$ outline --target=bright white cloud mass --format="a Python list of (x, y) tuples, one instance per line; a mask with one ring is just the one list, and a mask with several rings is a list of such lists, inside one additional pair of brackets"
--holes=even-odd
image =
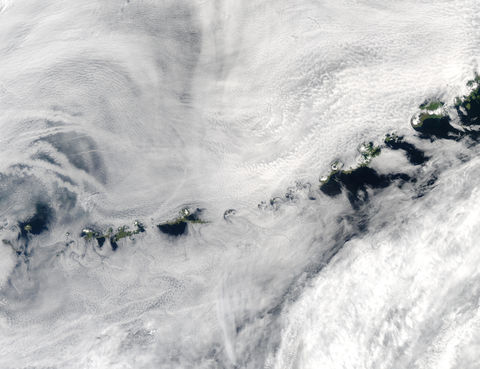
[(156, 369), (179, 368), (324, 369), (480, 368), (480, 359), (480, 161), (480, 90), (479, 86), (480, 2), (473, 0), (284, 0), (270, 1), (96, 0), (74, 1), (0, 0), (0, 369)]

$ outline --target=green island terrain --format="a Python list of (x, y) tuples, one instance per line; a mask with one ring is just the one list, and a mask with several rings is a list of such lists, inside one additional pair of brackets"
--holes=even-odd
[(186, 233), (187, 229), (187, 225), (190, 223), (198, 223), (202, 224), (207, 222), (203, 220), (200, 217), (202, 210), (197, 208), (193, 213), (190, 209), (185, 208), (181, 210), (179, 217), (171, 221), (164, 223), (158, 224), (157, 226), (160, 231), (166, 234), (173, 236), (178, 236)]
[(134, 229), (130, 230), (128, 226), (124, 226), (118, 227), (115, 233), (112, 227), (109, 227), (105, 232), (98, 231), (92, 228), (86, 228), (82, 230), (81, 235), (85, 240), (89, 241), (95, 239), (97, 242), (99, 247), (102, 247), (106, 240), (109, 239), (111, 244), (112, 249), (115, 250), (118, 248), (118, 241), (124, 238), (130, 237), (137, 234), (145, 232), (145, 228), (143, 224), (138, 221), (134, 221)]
[[(409, 183), (415, 183), (416, 179), (404, 173), (381, 174), (370, 167), (371, 161), (382, 153), (383, 149), (402, 150), (412, 165), (417, 166), (422, 165), (430, 159), (425, 153), (403, 137), (393, 133), (385, 134), (383, 142), (379, 143), (370, 142), (364, 143), (359, 147), (359, 159), (353, 167), (345, 169), (340, 161), (336, 161), (331, 164), (331, 170), (329, 174), (320, 178), (320, 191), (331, 198), (345, 193), (353, 207), (360, 206), (368, 198), (370, 190), (385, 188), (394, 183), (399, 186)], [(418, 134), (419, 138), (431, 140), (442, 139), (459, 140), (467, 137), (475, 141), (480, 140), (480, 75), (476, 74), (474, 78), (466, 83), (470, 93), (463, 96), (457, 97), (452, 105), (448, 105), (443, 101), (437, 98), (427, 100), (420, 104), (417, 113), (411, 118), (411, 126)], [(30, 239), (48, 230), (55, 216), (54, 210), (47, 204), (40, 202), (36, 204), (34, 214), (28, 219), (18, 222), (18, 233), (17, 240), (11, 239), (2, 239), (3, 243), (12, 247), (18, 255), (29, 256), (28, 244)], [(146, 228), (143, 223), (137, 220), (133, 222), (133, 229), (126, 225), (121, 226), (114, 230), (111, 226), (103, 231), (97, 226), (85, 227), (79, 235), (87, 242), (95, 240), (100, 249), (108, 239), (113, 250), (117, 250), (119, 241), (146, 232)], [(197, 223), (201, 224), (208, 223), (201, 218), (202, 209), (197, 209), (182, 208), (177, 218), (155, 225), (159, 231), (169, 236), (176, 237), (187, 234), (189, 224)], [(228, 209), (224, 215), (225, 220), (235, 213), (234, 209)], [(455, 120), (455, 112), (458, 117), (458, 123), (452, 126), (452, 113)], [(291, 199), (292, 195), (288, 193), (285, 198)]]
[[(404, 173), (380, 174), (368, 166), (372, 159), (380, 154), (383, 148), (388, 148), (392, 150), (402, 150), (412, 165), (421, 165), (429, 160), (425, 153), (401, 137), (393, 133), (385, 136), (382, 144), (376, 145), (371, 142), (362, 145), (360, 149), (361, 158), (358, 165), (347, 169), (342, 169), (343, 165), (337, 161), (332, 164), (329, 175), (320, 178), (320, 190), (328, 196), (333, 197), (340, 195), (344, 190), (352, 206), (357, 206), (368, 198), (368, 189), (384, 188), (393, 183), (401, 186), (408, 182), (415, 183), (415, 179)], [(445, 102), (438, 99), (427, 100), (419, 106), (419, 111), (411, 118), (411, 124), (414, 130), (418, 132), (421, 139), (448, 139), (459, 140), (466, 137), (475, 140), (479, 139), (479, 130), (475, 129), (480, 125), (480, 77), (477, 73), (474, 79), (468, 81), (467, 85), (470, 89), (469, 95), (457, 97), (453, 106), (447, 106)], [(459, 123), (454, 126), (449, 111), (457, 112)]]
[[(139, 221), (134, 221), (134, 229), (130, 230), (128, 226), (121, 226), (114, 232), (111, 227), (104, 231), (99, 231), (94, 228), (86, 228), (81, 232), (81, 236), (87, 241), (96, 240), (99, 247), (102, 247), (106, 240), (109, 239), (113, 250), (118, 249), (118, 241), (145, 232), (145, 226)], [(188, 223), (198, 223), (202, 224), (207, 223), (206, 221), (201, 219), (202, 210), (197, 208), (197, 209), (193, 211), (187, 208), (183, 208), (180, 212), (178, 217), (174, 219), (157, 225), (157, 227), (161, 232), (170, 236), (178, 236), (186, 234)]]

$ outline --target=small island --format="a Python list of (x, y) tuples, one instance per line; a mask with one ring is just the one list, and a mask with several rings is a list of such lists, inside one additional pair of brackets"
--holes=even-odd
[(207, 223), (199, 217), (201, 216), (202, 210), (198, 208), (192, 212), (189, 208), (185, 208), (180, 211), (180, 216), (177, 218), (171, 221), (163, 223), (156, 225), (161, 232), (171, 236), (178, 236), (186, 234), (187, 228), (188, 223)]
[(82, 230), (81, 235), (84, 239), (88, 241), (92, 240), (96, 240), (99, 247), (102, 248), (106, 240), (109, 239), (111, 246), (114, 251), (118, 248), (118, 241), (124, 238), (130, 237), (137, 234), (145, 232), (145, 226), (139, 221), (134, 221), (134, 230), (129, 230), (129, 226), (124, 226), (118, 227), (116, 232), (113, 231), (113, 228), (109, 228), (103, 232), (99, 231), (94, 228), (86, 228)]

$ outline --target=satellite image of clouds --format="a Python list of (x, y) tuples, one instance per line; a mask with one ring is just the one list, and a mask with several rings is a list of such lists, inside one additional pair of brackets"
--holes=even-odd
[(480, 0), (0, 0), (0, 369), (480, 369)]

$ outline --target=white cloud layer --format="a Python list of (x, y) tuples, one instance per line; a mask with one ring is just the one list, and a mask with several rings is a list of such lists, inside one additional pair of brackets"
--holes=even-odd
[[(478, 149), (463, 142), (419, 140), (409, 127), (409, 119), (426, 97), (438, 96), (450, 103), (471, 76), (478, 62), (480, 4), (475, 0), (447, 1), (306, 0), (294, 1), (0, 1), (0, 202), (1, 238), (10, 241), (0, 245), (0, 367), (8, 369), (133, 368), (478, 368), (480, 362), (478, 320), (478, 190), (476, 184), (480, 168)], [(331, 199), (318, 191), (318, 176), (328, 174), (331, 161), (354, 163), (360, 142), (380, 139), (395, 129), (432, 157), (425, 166), (412, 166), (400, 153), (387, 150), (371, 164), (378, 172), (404, 171), (419, 181), (369, 192), (369, 205), (353, 211), (346, 194)], [(116, 252), (78, 237), (82, 227), (131, 224), (136, 218), (145, 222), (148, 232), (120, 242)], [(24, 254), (19, 255), (18, 222), (32, 216), (37, 202), (49, 203), (55, 215), (48, 231), (30, 238)], [(188, 235), (172, 239), (160, 233), (154, 225), (174, 217), (182, 206), (204, 207), (206, 224), (188, 224)], [(438, 180), (419, 198), (419, 188), (434, 176)], [(267, 202), (272, 198), (283, 197), (290, 188), (294, 200)], [(224, 221), (226, 209), (236, 209), (236, 214)], [(266, 200), (265, 210), (256, 205)]]

